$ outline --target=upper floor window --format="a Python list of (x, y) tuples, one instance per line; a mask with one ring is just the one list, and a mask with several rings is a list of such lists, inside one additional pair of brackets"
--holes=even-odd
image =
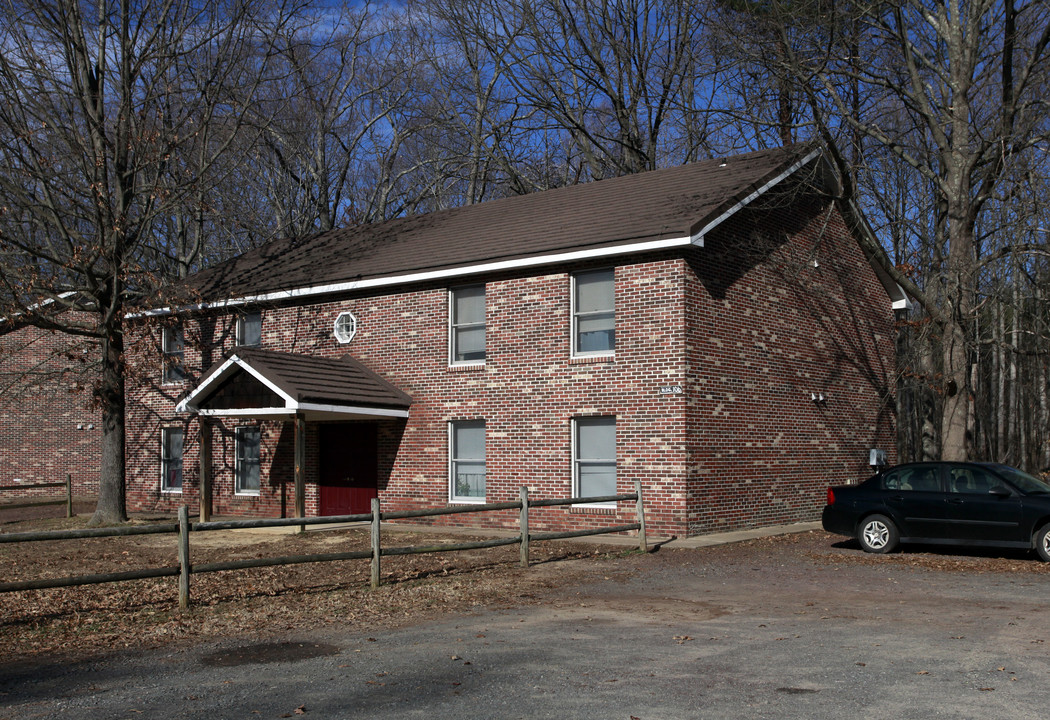
[(183, 456), (184, 430), (180, 428), (162, 428), (161, 433), (161, 491), (166, 492), (181, 492), (183, 483)]
[(186, 379), (186, 373), (184, 365), (184, 337), (182, 325), (162, 328), (162, 348), (163, 382), (178, 382)]
[(470, 420), (468, 421), (454, 421), (450, 423), (450, 499), (454, 502), (483, 502), (486, 494), (485, 477), (485, 420)]
[(459, 363), (483, 363), (486, 357), (485, 296), (485, 285), (476, 285), (452, 289), (450, 293), (450, 362), (454, 364)]
[(573, 355), (578, 356), (601, 355), (612, 355), (615, 349), (614, 273), (612, 269), (576, 273), (572, 278), (572, 315)]
[[(615, 417), (587, 417), (575, 419), (573, 423), (573, 497), (598, 497), (616, 494), (616, 424)], [(614, 507), (616, 502), (604, 501), (593, 505)]]
[(235, 477), (235, 493), (257, 495), (260, 490), (260, 455), (261, 435), (259, 426), (246, 426), (236, 428), (235, 445), (236, 458)]
[(340, 344), (347, 344), (356, 336), (358, 322), (356, 316), (352, 313), (348, 311), (340, 312), (335, 321), (333, 333)]
[(255, 311), (245, 313), (239, 316), (237, 320), (236, 331), (236, 345), (244, 347), (258, 347), (261, 343), (261, 312)]

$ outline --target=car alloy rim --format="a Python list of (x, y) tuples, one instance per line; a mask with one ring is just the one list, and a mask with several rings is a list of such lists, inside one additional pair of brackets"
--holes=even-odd
[(863, 533), (865, 541), (870, 547), (878, 549), (884, 547), (887, 543), (889, 532), (887, 527), (882, 522), (871, 522), (866, 525)]
[(1050, 532), (1045, 532), (1042, 537), (1042, 545), (1044, 553), (1050, 556)]

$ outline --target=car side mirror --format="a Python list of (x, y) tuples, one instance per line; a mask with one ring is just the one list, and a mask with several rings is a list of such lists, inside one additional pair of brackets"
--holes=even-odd
[(989, 494), (1002, 498), (1009, 497), (1013, 494), (1009, 489), (1002, 485), (997, 485), (989, 489)]

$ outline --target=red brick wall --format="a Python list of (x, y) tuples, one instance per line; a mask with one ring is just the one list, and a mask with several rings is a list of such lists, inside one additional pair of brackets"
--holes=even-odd
[[(322, 356), (352, 355), (414, 397), (409, 420), (380, 422), (380, 498), (386, 510), (442, 506), (448, 503), (448, 421), (459, 419), (486, 420), (487, 501), (515, 500), (523, 484), (537, 497), (568, 497), (571, 492), (571, 419), (578, 416), (616, 415), (618, 492), (632, 492), (634, 480), (642, 481), (651, 532), (668, 535), (817, 518), (827, 482), (861, 472), (870, 445), (892, 450), (892, 423), (879, 396), (892, 365), (890, 300), (836, 219), (828, 231), (826, 208), (811, 208), (800, 221), (774, 213), (764, 225), (797, 233), (799, 241), (746, 260), (712, 236), (706, 248), (578, 266), (542, 269), (525, 276), (492, 276), (487, 281), (487, 361), (482, 368), (448, 367), (448, 286), (419, 287), (302, 306), (266, 307), (263, 316), (264, 348)], [(159, 426), (175, 420), (174, 402), (189, 385), (129, 387), (129, 507), (167, 509), (197, 502), (196, 420), (187, 431), (184, 493), (178, 496), (159, 494)], [(259, 498), (234, 498), (232, 492), (232, 422), (216, 424), (214, 512), (218, 514), (292, 514), (290, 423), (264, 423), (263, 490)], [(570, 271), (616, 264), (616, 358), (575, 360), (570, 357)], [(535, 512), (534, 527), (574, 528), (633, 521), (633, 503), (622, 503), (615, 513), (553, 508)], [(233, 315), (206, 317), (203, 342), (187, 349), (186, 360), (194, 374), (218, 357), (209, 344), (232, 345)], [(317, 512), (316, 425), (309, 423), (307, 451), (307, 513)], [(358, 316), (358, 335), (346, 346), (332, 337), (333, 321), (345, 309)], [(516, 513), (455, 516), (443, 520), (466, 525), (514, 524)], [(810, 277), (792, 270), (808, 248), (819, 248), (820, 269)], [(819, 408), (809, 401), (809, 390), (825, 392), (828, 406)], [(661, 394), (661, 386), (682, 385), (684, 394)], [(845, 292), (849, 301), (836, 302), (830, 294)], [(807, 299), (812, 291), (829, 296)]]
[[(741, 213), (706, 238), (705, 247), (691, 253), (688, 282), (690, 379), (688, 392), (690, 436), (688, 528), (691, 534), (744, 527), (818, 519), (828, 485), (869, 476), (868, 449), (881, 447), (895, 463), (895, 419), (893, 415), (893, 320), (888, 298), (837, 214), (825, 206), (796, 203), (764, 213)], [(825, 402), (813, 402), (812, 394), (823, 394)]]
[[(72, 476), (74, 495), (96, 495), (98, 490), (101, 436), (98, 412), (91, 407), (91, 381), (97, 354), (92, 346), (81, 339), (32, 327), (25, 327), (0, 335), (0, 488), (15, 488), (23, 484), (65, 482), (68, 473)], [(62, 489), (0, 491), (0, 502), (22, 496), (65, 495)]]

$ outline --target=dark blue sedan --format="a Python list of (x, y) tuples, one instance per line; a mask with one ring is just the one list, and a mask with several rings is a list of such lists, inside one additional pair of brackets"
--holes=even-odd
[(1050, 485), (1015, 468), (993, 463), (935, 462), (902, 465), (884, 470), (860, 484), (829, 487), (822, 517), (823, 528), (827, 531), (856, 538), (866, 552), (889, 553), (903, 542), (1035, 549), (1042, 560), (1050, 562)]

